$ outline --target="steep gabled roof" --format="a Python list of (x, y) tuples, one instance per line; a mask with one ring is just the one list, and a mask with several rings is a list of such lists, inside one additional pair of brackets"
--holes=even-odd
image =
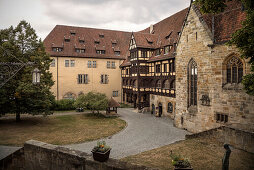
[[(101, 29), (90, 28), (58, 25), (55, 26), (55, 27), (45, 39), (44, 44), (48, 53), (52, 56), (66, 56), (71, 57), (104, 58), (121, 59), (125, 59), (128, 54), (128, 49), (129, 41), (131, 34), (130, 32), (117, 31)], [(77, 53), (74, 48), (80, 48), (85, 46), (85, 53)], [(58, 47), (58, 46), (63, 48), (63, 51), (57, 52), (52, 51), (52, 47)], [(104, 50), (107, 52), (104, 54), (97, 54), (95, 50)], [(120, 55), (115, 55), (113, 50), (117, 48), (120, 50)], [(69, 42), (66, 42), (65, 39), (69, 39)], [(82, 40), (82, 42), (79, 41)]]
[[(231, 35), (237, 30), (241, 28), (242, 26), (241, 22), (246, 18), (246, 14), (242, 9), (242, 5), (240, 1), (236, 0), (231, 0), (233, 1), (227, 1), (226, 3), (227, 7), (225, 8), (224, 12), (217, 14), (201, 14), (203, 19), (207, 25), (209, 30), (209, 31), (213, 32), (214, 30), (214, 42), (217, 43), (222, 43), (227, 41), (231, 39)], [(193, 7), (199, 10), (199, 7)], [(213, 16), (214, 18), (214, 23), (213, 20)]]

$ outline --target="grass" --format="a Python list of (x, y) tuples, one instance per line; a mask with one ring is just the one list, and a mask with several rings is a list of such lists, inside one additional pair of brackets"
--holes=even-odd
[[(173, 166), (171, 164), (170, 151), (172, 150), (174, 154), (179, 154), (189, 159), (194, 170), (216, 170), (221, 169), (222, 161), (225, 151), (223, 147), (223, 143), (221, 143), (213, 139), (205, 138), (199, 138), (195, 139), (190, 139), (171, 144), (135, 155), (124, 158), (121, 160), (128, 162), (136, 164), (143, 165), (151, 167), (159, 168), (163, 170), (173, 169)], [(249, 153), (238, 149), (233, 149), (230, 156), (230, 163), (229, 170), (249, 170), (254, 169), (254, 164), (253, 162), (254, 158), (254, 154)]]
[(79, 115), (73, 115), (51, 116), (45, 117), (21, 116), (21, 122), (16, 123), (14, 117), (11, 119), (0, 119), (0, 145), (9, 145), (22, 146), (25, 141), (32, 139), (37, 140), (48, 143), (61, 145), (75, 143), (79, 143), (87, 141), (94, 140), (102, 138), (113, 135), (121, 130), (126, 126), (126, 122), (118, 118), (107, 118), (100, 116), (99, 117), (89, 114), (83, 114)]

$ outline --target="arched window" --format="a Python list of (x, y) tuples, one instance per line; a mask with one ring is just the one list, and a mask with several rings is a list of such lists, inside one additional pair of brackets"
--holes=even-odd
[(170, 85), (170, 89), (175, 89), (175, 80), (171, 81)]
[(234, 56), (227, 62), (226, 66), (227, 68), (227, 83), (240, 83), (242, 81), (243, 71), (243, 64), (239, 58)]
[(63, 97), (63, 99), (75, 99), (75, 94), (70, 92), (66, 93)]
[(167, 111), (169, 113), (173, 113), (173, 105), (170, 101), (168, 104)]
[(137, 87), (137, 80), (133, 80), (133, 87)]
[(188, 68), (188, 106), (197, 105), (197, 65), (195, 61), (193, 60), (192, 59), (189, 63)]
[(170, 89), (169, 80), (165, 80), (163, 83), (163, 84), (162, 88), (165, 89)]
[(156, 84), (156, 88), (161, 88), (161, 80), (157, 80)]

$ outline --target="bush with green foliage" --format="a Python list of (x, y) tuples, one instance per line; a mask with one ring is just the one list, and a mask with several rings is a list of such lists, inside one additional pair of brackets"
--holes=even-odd
[(73, 99), (62, 99), (60, 100), (55, 100), (53, 105), (52, 110), (57, 111), (71, 110), (75, 110), (75, 108), (74, 104), (75, 100)]
[(111, 148), (108, 146), (107, 146), (105, 141), (97, 141), (97, 145), (92, 149), (92, 152), (99, 152), (104, 153), (110, 150)]
[(90, 92), (84, 95), (80, 95), (76, 100), (74, 104), (75, 107), (78, 108), (83, 108), (89, 110), (91, 110), (93, 114), (96, 110), (98, 114), (100, 110), (106, 110), (106, 109), (108, 105), (108, 100), (105, 94), (92, 92)]

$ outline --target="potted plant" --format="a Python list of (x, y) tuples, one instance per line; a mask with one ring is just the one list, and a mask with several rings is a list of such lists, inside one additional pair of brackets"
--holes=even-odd
[(193, 168), (192, 168), (190, 163), (188, 159), (181, 156), (182, 155), (173, 154), (171, 150), (171, 154), (170, 156), (172, 160), (172, 165), (175, 167), (174, 170), (193, 170)]
[(98, 161), (103, 162), (107, 161), (109, 157), (111, 148), (108, 146), (107, 146), (105, 141), (98, 141), (97, 144), (92, 150), (94, 160)]

